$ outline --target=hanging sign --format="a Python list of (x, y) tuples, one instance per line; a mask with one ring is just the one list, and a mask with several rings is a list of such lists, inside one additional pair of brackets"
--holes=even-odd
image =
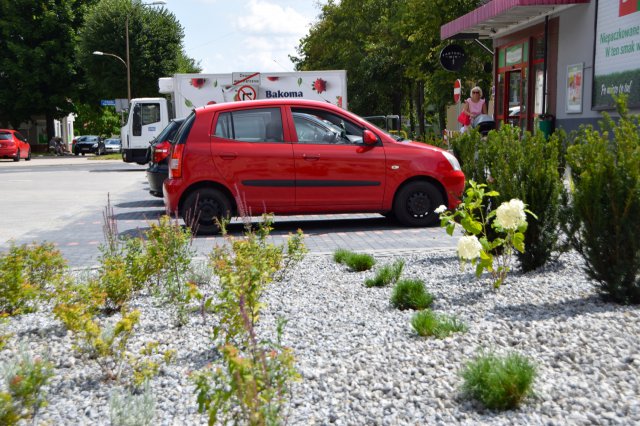
[(460, 71), (464, 65), (466, 61), (466, 55), (464, 50), (462, 46), (454, 44), (450, 44), (443, 49), (440, 54), (440, 62), (444, 69), (451, 71)]

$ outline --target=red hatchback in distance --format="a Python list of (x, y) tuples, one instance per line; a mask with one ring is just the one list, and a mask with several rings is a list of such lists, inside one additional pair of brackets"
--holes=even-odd
[(169, 177), (164, 183), (164, 201), (168, 212), (179, 214), (194, 231), (205, 234), (218, 232), (217, 217), (273, 213), (277, 215), (304, 214), (374, 212), (393, 216), (402, 224), (408, 226), (429, 226), (439, 222), (439, 216), (433, 211), (443, 204), (450, 208), (457, 206), (464, 187), (465, 179), (456, 158), (445, 150), (421, 143), (399, 140), (356, 115), (327, 103), (303, 100), (272, 99), (217, 104), (195, 109), (186, 119), (175, 138), (169, 165)]
[(9, 158), (16, 162), (23, 158), (28, 162), (31, 158), (31, 148), (26, 138), (16, 130), (8, 129), (0, 129), (0, 158)]

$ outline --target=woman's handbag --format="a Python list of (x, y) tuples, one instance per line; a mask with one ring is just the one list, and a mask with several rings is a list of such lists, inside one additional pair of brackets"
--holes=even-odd
[(471, 124), (471, 120), (470, 116), (463, 111), (462, 111), (459, 116), (458, 115), (457, 121), (464, 126), (468, 126)]

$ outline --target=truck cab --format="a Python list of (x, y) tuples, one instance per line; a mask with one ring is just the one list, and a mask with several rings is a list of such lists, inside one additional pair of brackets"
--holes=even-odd
[(166, 98), (139, 98), (131, 100), (128, 117), (124, 125), (121, 129), (122, 155), (123, 161), (128, 163), (133, 162), (140, 164), (145, 164), (147, 151), (150, 141), (169, 123), (169, 114), (167, 102)]

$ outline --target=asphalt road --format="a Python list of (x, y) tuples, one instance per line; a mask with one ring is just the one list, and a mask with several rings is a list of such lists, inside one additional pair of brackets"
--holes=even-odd
[[(68, 156), (64, 157), (34, 157), (30, 162), (5, 160), (0, 160), (0, 204), (2, 215), (0, 222), (0, 251), (7, 250), (11, 240), (18, 244), (47, 241), (55, 243), (72, 267), (87, 267), (96, 265), (100, 246), (104, 241), (103, 233), (104, 213), (110, 199), (120, 235), (142, 235), (164, 212), (163, 200), (149, 195), (144, 166), (113, 160), (90, 160), (92, 156), (82, 157)], [(343, 215), (281, 216), (275, 218), (275, 227), (271, 234), (272, 241), (277, 244), (285, 243), (288, 234), (300, 228), (305, 234), (305, 243), (311, 253), (328, 254), (340, 248), (373, 253), (391, 253), (454, 248), (456, 241), (439, 228), (404, 228), (393, 224), (378, 214)], [(217, 244), (225, 244), (221, 236), (204, 236), (194, 238), (193, 246), (199, 256), (206, 256)], [(233, 221), (229, 229), (232, 235), (242, 235), (243, 225), (240, 221)]]

